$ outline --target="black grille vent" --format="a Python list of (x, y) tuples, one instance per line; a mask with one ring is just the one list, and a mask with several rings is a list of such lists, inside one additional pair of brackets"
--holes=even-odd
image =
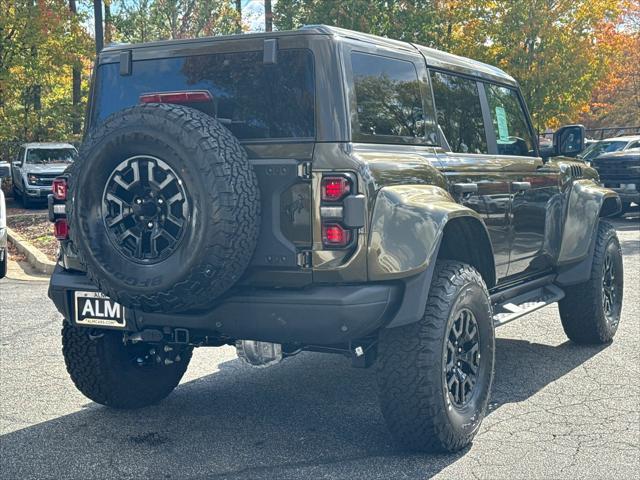
[(572, 178), (582, 178), (583, 176), (583, 169), (580, 165), (569, 165), (568, 171)]

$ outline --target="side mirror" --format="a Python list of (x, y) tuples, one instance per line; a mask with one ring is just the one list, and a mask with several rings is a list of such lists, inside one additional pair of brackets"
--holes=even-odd
[(553, 134), (553, 147), (555, 155), (571, 157), (575, 157), (585, 149), (585, 127), (582, 125), (568, 125), (560, 128)]
[(14, 161), (13, 160), (12, 165), (16, 167), (20, 167), (21, 163), (21, 161), (17, 160), (19, 161)]
[(5, 162), (0, 162), (0, 179), (6, 177), (10, 176), (11, 173), (10, 170), (9, 164)]

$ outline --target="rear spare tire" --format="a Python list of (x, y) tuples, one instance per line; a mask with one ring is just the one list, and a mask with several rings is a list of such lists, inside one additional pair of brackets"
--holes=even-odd
[(146, 104), (132, 107), (113, 114), (91, 132), (82, 146), (78, 160), (73, 165), (69, 181), (70, 197), (68, 204), (70, 235), (89, 277), (103, 293), (127, 307), (147, 311), (173, 312), (205, 308), (237, 281), (248, 265), (256, 244), (259, 225), (259, 195), (256, 177), (243, 148), (232, 134), (214, 118), (188, 107), (165, 104)]

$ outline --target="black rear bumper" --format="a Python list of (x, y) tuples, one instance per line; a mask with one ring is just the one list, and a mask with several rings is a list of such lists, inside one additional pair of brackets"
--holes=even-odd
[[(175, 328), (189, 330), (192, 336), (208, 335), (233, 339), (246, 339), (286, 343), (297, 343), (323, 345), (339, 344), (367, 336), (386, 324), (392, 319), (398, 309), (402, 297), (403, 285), (399, 283), (377, 283), (371, 284), (328, 286), (314, 286), (301, 289), (239, 289), (223, 299), (211, 311), (180, 314), (151, 313), (127, 310), (127, 330), (136, 332), (146, 329), (161, 329), (170, 335)], [(72, 321), (72, 303), (74, 291), (97, 291), (95, 287), (83, 273), (66, 271), (58, 265), (51, 278), (49, 296), (68, 321)]]

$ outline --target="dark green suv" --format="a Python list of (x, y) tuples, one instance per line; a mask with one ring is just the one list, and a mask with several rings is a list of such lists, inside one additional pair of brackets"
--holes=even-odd
[(324, 26), (314, 26), (295, 31), (108, 47), (99, 56), (94, 72), (84, 145), (69, 173), (55, 181), (49, 211), (62, 245), (60, 259), (51, 280), (50, 296), (64, 317), (63, 350), (69, 373), (79, 389), (92, 400), (116, 408), (137, 408), (159, 401), (175, 388), (186, 369), (194, 347), (236, 345), (239, 357), (256, 366), (270, 365), (304, 350), (344, 354), (358, 367), (377, 366), (382, 411), (394, 436), (407, 448), (458, 451), (473, 439), (485, 414), (494, 374), (494, 328), (557, 301), (566, 335), (577, 343), (609, 343), (617, 330), (622, 302), (622, 257), (614, 229), (601, 218), (617, 214), (621, 203), (616, 193), (598, 185), (596, 171), (571, 159), (584, 148), (584, 129), (573, 125), (556, 131), (553, 150), (541, 152), (516, 80), (497, 68), (421, 46)]

